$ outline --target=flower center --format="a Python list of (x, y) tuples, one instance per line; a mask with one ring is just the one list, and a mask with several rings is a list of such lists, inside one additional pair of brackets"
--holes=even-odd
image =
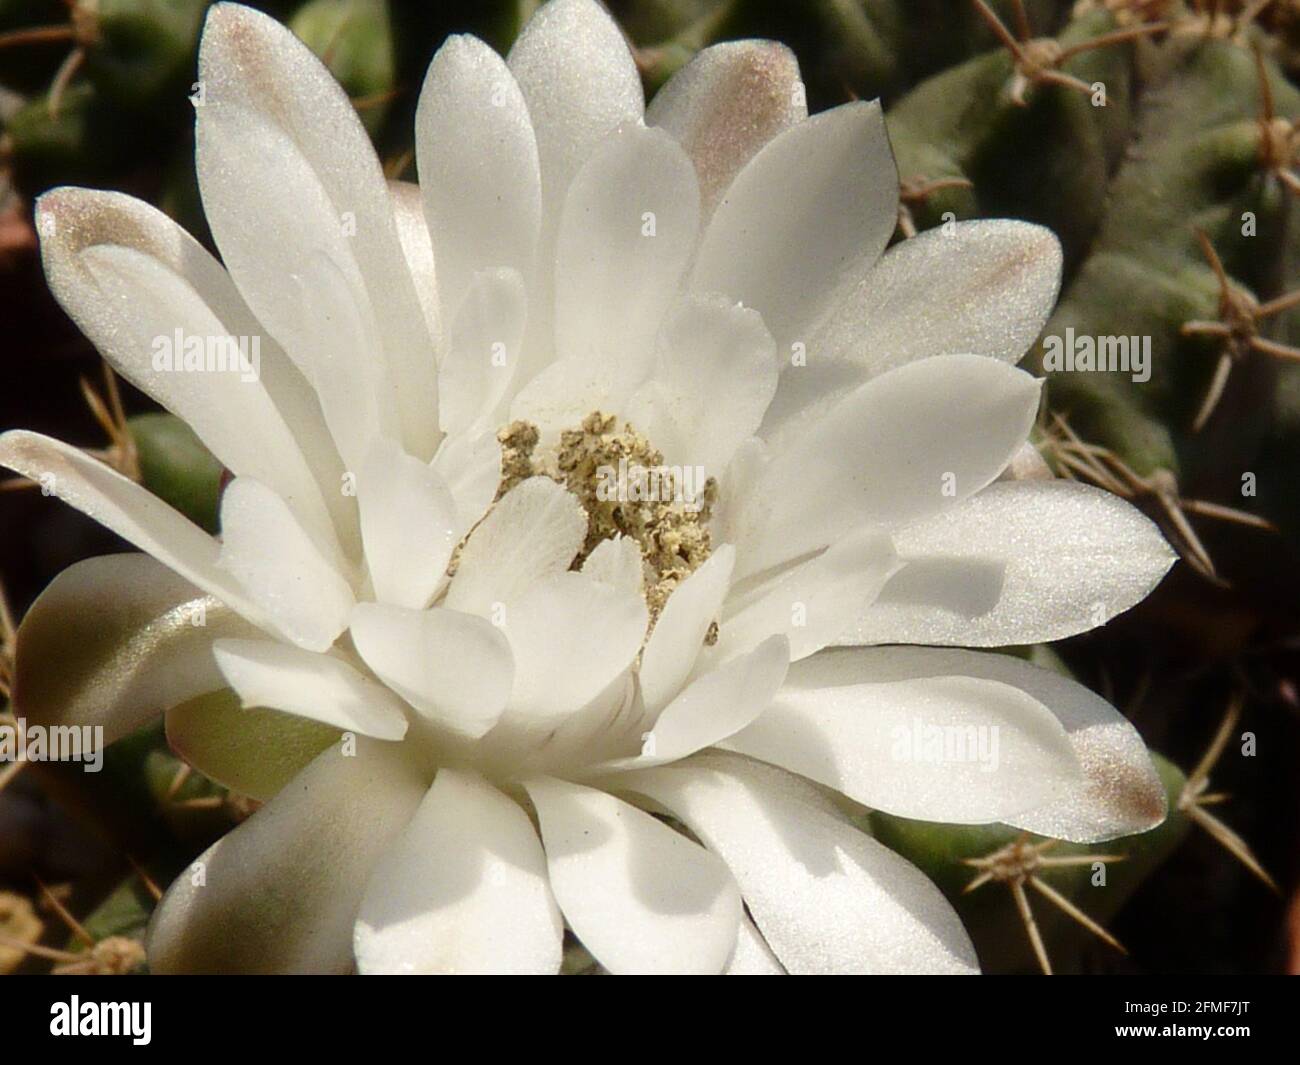
[(539, 449), (540, 432), (534, 424), (516, 420), (497, 432), (502, 448), (502, 479), (496, 495), (497, 500), (521, 481), (536, 475), (547, 476), (565, 486), (578, 500), (588, 516), (587, 537), (571, 568), (578, 569), (601, 542), (623, 535), (638, 544), (643, 565), (643, 589), (653, 624), (674, 589), (709, 558), (711, 551), (709, 521), (717, 493), (716, 478), (693, 477), (694, 469), (665, 466), (663, 454), (628, 422), (618, 429), (616, 417), (597, 411), (587, 415), (577, 427), (562, 431), (555, 446)]

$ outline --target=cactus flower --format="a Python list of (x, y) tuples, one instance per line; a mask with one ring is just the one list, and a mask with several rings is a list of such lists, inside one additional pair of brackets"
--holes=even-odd
[[(539, 9), (505, 60), (473, 37), (451, 37), (433, 59), (416, 112), (419, 186), (390, 184), (348, 99), (311, 52), (273, 19), (236, 4), (215, 4), (204, 29), (195, 97), (198, 177), (221, 263), (153, 208), (122, 195), (64, 187), (39, 201), (38, 228), (51, 289), (116, 370), (187, 422), (231, 474), (215, 539), (134, 483), (66, 444), (19, 430), (0, 438), (0, 459), (146, 552), (88, 560), (61, 574), (27, 615), (18, 639), (17, 710), (34, 721), (100, 723), (111, 740), (161, 713), (233, 689), (250, 731), (287, 714), (333, 730), (323, 748), (266, 743), (252, 758), (292, 762), (289, 782), (177, 879), (155, 913), (147, 945), (154, 971), (557, 972), (566, 928), (611, 972), (969, 972), (978, 962), (955, 912), (923, 874), (858, 828), (842, 799), (910, 818), (957, 823), (1002, 822), (1080, 842), (1144, 831), (1164, 818), (1164, 793), (1139, 736), (1111, 706), (1073, 682), (1014, 658), (965, 650), (1055, 639), (1096, 626), (1144, 597), (1173, 560), (1155, 527), (1124, 501), (1079, 484), (1013, 476), (1037, 412), (1040, 383), (1015, 367), (1056, 299), (1062, 258), (1049, 231), (1010, 220), (958, 223), (893, 246), (899, 186), (879, 105), (855, 102), (809, 118), (794, 57), (776, 43), (743, 41), (705, 49), (645, 107), (640, 79), (620, 31), (593, 0), (553, 0)], [(204, 769), (204, 740), (180, 733), (172, 741)]]

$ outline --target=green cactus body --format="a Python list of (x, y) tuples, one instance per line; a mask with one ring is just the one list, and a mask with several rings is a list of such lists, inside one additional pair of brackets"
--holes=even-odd
[(86, 76), (119, 106), (141, 109), (165, 106), (170, 101), (172, 107), (183, 108), (185, 91), (189, 83), (201, 24), (210, 0), (79, 0), (78, 7), (86, 24)]
[[(1221, 470), (1237, 471), (1258, 446), (1267, 419), (1258, 408), (1233, 424), (1232, 435), (1189, 432), (1217, 361), (1219, 344), (1179, 335), (1185, 321), (1217, 317), (1218, 287), (1194, 233), (1204, 230), (1231, 276), (1265, 298), (1282, 287), (1287, 233), (1285, 192), (1259, 166), (1259, 128), (1243, 101), (1255, 100), (1255, 66), (1249, 53), (1224, 41), (1196, 42), (1144, 98), (1138, 138), (1105, 195), (1107, 210), (1100, 234), (1045, 330), (1046, 338), (1060, 335), (1151, 337), (1151, 377), (1140, 383), (1121, 373), (1052, 373), (1049, 394), (1052, 407), (1067, 414), (1073, 428), (1089, 441), (1110, 448), (1143, 477), (1164, 468), (1184, 479), (1212, 475), (1211, 457)], [(1238, 371), (1238, 395), (1253, 407), (1252, 394), (1266, 411), (1272, 369), (1261, 359)], [(1270, 76), (1280, 112), (1294, 114), (1300, 107), (1300, 95), (1274, 70)], [(1254, 235), (1244, 235), (1247, 219), (1254, 219)], [(1242, 388), (1253, 373), (1254, 388)], [(1034, 360), (1043, 366), (1041, 348)]]
[(73, 85), (64, 93), (57, 111), (52, 111), (48, 95), (30, 100), (15, 113), (4, 127), (3, 142), (16, 187), (28, 194), (38, 193), (56, 184), (92, 184), (106, 179), (127, 162), (138, 145), (138, 135), (96, 88), (88, 83)]
[[(1029, 87), (1026, 106), (1018, 106), (1008, 95), (1016, 72), (1011, 56), (1002, 49), (977, 56), (922, 82), (889, 110), (887, 120), (902, 180), (966, 178), (974, 187), (939, 189), (913, 211), (919, 229), (937, 225), (949, 211), (957, 217), (1012, 215), (1047, 225), (1060, 236), (1069, 262), (1080, 257), (1102, 220), (1104, 202), (1096, 190), (1104, 186), (1129, 134), (1132, 111), (1133, 44), (1121, 44), (1076, 55), (1064, 65), (1064, 72), (1105, 90), (1095, 98), (1061, 86), (1040, 84)], [(1063, 47), (1080, 44), (1116, 29), (1110, 14), (1099, 10), (1072, 22), (1059, 39)]]

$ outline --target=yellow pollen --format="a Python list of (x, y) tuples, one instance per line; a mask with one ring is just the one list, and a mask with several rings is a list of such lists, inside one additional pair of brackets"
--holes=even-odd
[[(499, 430), (498, 439), (502, 446), (502, 478), (496, 500), (528, 477), (544, 475), (565, 486), (578, 500), (588, 516), (587, 537), (571, 568), (578, 569), (601, 542), (623, 535), (638, 544), (643, 562), (645, 595), (653, 624), (674, 589), (709, 558), (712, 549), (708, 524), (717, 493), (716, 479), (709, 477), (695, 501), (687, 498), (676, 472), (664, 465), (663, 455), (628, 422), (619, 430), (615, 416), (596, 411), (586, 416), (578, 427), (562, 431), (557, 446), (538, 453), (540, 434), (536, 426), (519, 420)], [(608, 484), (614, 470), (654, 471), (656, 490), (646, 498), (622, 498), (622, 494), (599, 491), (602, 484)], [(716, 641), (716, 625), (710, 632), (711, 642)]]

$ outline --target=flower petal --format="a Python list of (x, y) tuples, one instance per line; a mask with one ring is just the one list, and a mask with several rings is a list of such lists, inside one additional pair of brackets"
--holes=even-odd
[(421, 191), (436, 253), (444, 316), (459, 308), (477, 273), (506, 266), (526, 278), (531, 275), (540, 222), (541, 184), (537, 145), (525, 99), (504, 60), (484, 42), (467, 35), (453, 35), (440, 47), (426, 73), (416, 112), (416, 149)]
[(1061, 725), (1049, 709), (1017, 686), (967, 675), (934, 675), (890, 682), (875, 681), (869, 666), (878, 659), (855, 660), (855, 649), (825, 652), (792, 666), (786, 685), (763, 715), (723, 746), (782, 767), (841, 791), (865, 805), (901, 816), (957, 824), (987, 823), (1001, 820), (1058, 799), (1075, 790), (1082, 780), (1080, 764)]
[(735, 553), (729, 544), (721, 544), (707, 560), (672, 592), (646, 644), (639, 673), (642, 694), (646, 707), (654, 711), (666, 705), (677, 693), (694, 668), (710, 626), (718, 620), (729, 588)]
[(473, 772), (442, 768), (409, 824), (379, 861), (362, 901), (355, 931), (355, 949), (359, 970), (365, 974), (556, 974), (562, 961), (563, 922), (548, 885), (545, 856), (533, 826), (520, 807)]
[(25, 430), (13, 430), (0, 436), (0, 464), (41, 483), (42, 490), (59, 498), (149, 554), (189, 582), (231, 607), (246, 619), (264, 628), (274, 627), (269, 616), (218, 563), (220, 547), (216, 540), (175, 510), (137, 484), (69, 444)]
[(724, 975), (784, 975), (785, 971), (750, 920), (742, 915), (736, 948), (724, 971)]
[(723, 611), (715, 653), (720, 660), (752, 647), (776, 632), (789, 637), (791, 661), (802, 659), (830, 644), (872, 601), (899, 566), (890, 536), (876, 530), (869, 529), (840, 539), (820, 555), (761, 582), (747, 595), (734, 592)]
[(516, 386), (524, 376), (528, 381), (514, 394), (509, 408), (511, 421), (522, 420), (537, 426), (545, 440), (557, 439), (560, 433), (577, 425), (593, 411), (621, 410), (627, 400), (631, 383), (627, 379), (617, 380), (621, 371), (618, 366), (581, 357), (557, 359), (530, 378), (527, 372), (514, 378)]
[(594, 548), (582, 565), (580, 572), (591, 578), (623, 591), (641, 595), (644, 587), (644, 565), (639, 546), (635, 540), (621, 535), (603, 541)]
[(658, 91), (646, 110), (646, 124), (663, 127), (686, 149), (697, 169), (705, 210), (710, 214), (737, 174), (759, 149), (787, 128), (807, 118), (806, 100), (795, 54), (783, 44), (765, 40), (728, 41), (701, 50)]
[(643, 597), (574, 572), (563, 572), (536, 583), (526, 593), (505, 604), (504, 627), (516, 665), (508, 715), (512, 722), (547, 727), (570, 717), (607, 688), (633, 661), (643, 642), (649, 616)]
[[(304, 379), (254, 320), (220, 265), (182, 229), (155, 208), (122, 194), (67, 188), (43, 196), (37, 209), (43, 260), (50, 287), (64, 308), (118, 372), (188, 424), (219, 461), (237, 475), (250, 475), (272, 485), (320, 535), (333, 534), (319, 475), (334, 476), (335, 465), (317, 406)], [(310, 463), (294, 434), (296, 428), (319, 454)], [(186, 346), (199, 345), (198, 358)]]
[(926, 357), (963, 352), (983, 355), (1011, 363), (1019, 362), (1042, 329), (1056, 301), (1063, 259), (1059, 241), (1049, 229), (1026, 222), (998, 219), (963, 221), (929, 230), (892, 246), (880, 260), (848, 279), (833, 299), (832, 308), (807, 341), (807, 366), (793, 367), (784, 376), (763, 431), (768, 436), (794, 415), (811, 418), (862, 381), (894, 368)]
[(221, 508), (222, 541), (219, 565), (237, 581), (246, 595), (275, 623), (277, 630), (299, 646), (311, 651), (325, 651), (344, 630), (354, 601), (352, 589), (295, 518), (284, 501), (265, 486), (249, 478), (237, 478), (226, 487)]
[(951, 508), (995, 479), (1030, 432), (1037, 411), (1042, 383), (1028, 374), (999, 362), (974, 355), (951, 355), (914, 362), (868, 382), (840, 401), (827, 415), (778, 448), (758, 480), (747, 514), (741, 518), (737, 574), (746, 575), (819, 549), (866, 522), (898, 524)]
[(1009, 823), (1033, 832), (1075, 842), (1090, 843), (1145, 831), (1163, 822), (1166, 812), (1166, 794), (1144, 744), (1133, 726), (1103, 699), (1069, 678), (1010, 656), (954, 649), (891, 647), (826, 652), (829, 659), (851, 663), (854, 670), (876, 682), (892, 682), (954, 674), (997, 682), (1019, 688), (1052, 712), (1064, 728), (1084, 774), (1056, 801), (1007, 818)]
[(49, 728), (62, 725), (103, 726), (105, 745), (127, 735), (162, 712), (197, 695), (226, 687), (211, 651), (214, 638), (254, 635), (258, 631), (218, 600), (202, 592), (149, 556), (133, 553), (90, 558), (61, 571), (27, 611), (17, 631), (14, 707), (29, 723)]
[(789, 127), (764, 146), (739, 173), (721, 200), (705, 233), (693, 271), (692, 286), (696, 291), (722, 293), (760, 312), (783, 357), (792, 342), (807, 339), (799, 333), (818, 317), (831, 292), (858, 261), (874, 262), (896, 227), (898, 194), (897, 175), (879, 104), (856, 102), (837, 107)]
[[(205, 93), (197, 111), (196, 160), (205, 212), (223, 257), (245, 298), (286, 347), (290, 345), (263, 310), (285, 298), (299, 302), (285, 284), (320, 242), (349, 231), (341, 252), (372, 311), (378, 349), (368, 353), (369, 360), (380, 360), (388, 367), (405, 448), (419, 458), (431, 458), (438, 439), (436, 379), (431, 340), (399, 239), (385, 178), (368, 136), (344, 90), (315, 55), (276, 19), (244, 6), (221, 3), (209, 11), (199, 50), (199, 79)], [(286, 156), (295, 156), (320, 185), (327, 211), (262, 210), (280, 205), (276, 187), (292, 194), (302, 188), (290, 172), (276, 170)], [(215, 153), (209, 134), (225, 118), (234, 120), (238, 133), (228, 151)], [(273, 131), (283, 150), (267, 154), (249, 137), (257, 125)]]
[(1176, 558), (1156, 526), (1129, 502), (1100, 489), (1067, 480), (996, 482), (952, 509), (894, 531), (894, 542), (905, 564), (853, 626), (841, 632), (836, 644), (910, 643), (991, 647), (1054, 641), (1097, 627), (1141, 601), (1159, 582)]
[(651, 798), (682, 819), (697, 837), (722, 858), (739, 884), (747, 907), (771, 949), (791, 973), (970, 973), (978, 971), (974, 949), (955, 912), (933, 884), (920, 871), (831, 810), (807, 784), (779, 770), (731, 756), (699, 755), (690, 761), (620, 777), (620, 785)]
[(538, 813), (552, 889), (570, 927), (596, 959), (613, 974), (720, 974), (736, 946), (741, 907), (739, 891), (723, 864), (706, 850), (648, 814), (608, 794), (551, 778), (540, 778), (524, 782)]
[(440, 305), (440, 290), (434, 256), (432, 239), (425, 219), (422, 190), (419, 185), (413, 182), (390, 180), (388, 184), (397, 232), (406, 263), (412, 277), (417, 297), (424, 314), (429, 334), (438, 346), (441, 339), (443, 316)]
[(426, 463), (405, 453), (396, 443), (382, 438), (375, 441), (356, 484), (365, 556), (378, 601), (417, 609), (425, 607), (445, 581), (447, 566), (460, 535), (456, 503), (442, 478)]
[(417, 808), (428, 781), (410, 767), (401, 745), (377, 744), (359, 738), (352, 754), (348, 744), (335, 744), (320, 754), (293, 782), (243, 824), (209, 848), (173, 883), (152, 918), (146, 944), (152, 973), (348, 973), (353, 967), (353, 925), (372, 869)]
[(268, 640), (225, 639), (215, 642), (213, 649), (220, 670), (246, 707), (270, 708), (380, 740), (400, 740), (407, 732), (407, 720), (401, 702), (393, 693), (369, 680), (341, 659)]
[(694, 170), (683, 149), (664, 131), (631, 124), (617, 130), (602, 141), (576, 175), (566, 196), (556, 246), (556, 336), (559, 358), (583, 358), (594, 367), (613, 370), (616, 384), (637, 382), (649, 371), (657, 330), (697, 242), (699, 222), (698, 190)]
[[(333, 203), (323, 183), (285, 131), (254, 110), (206, 105), (199, 109), (197, 163), (206, 213), (226, 264), (245, 299), (318, 394), (326, 420), (344, 462), (354, 471), (363, 459), (368, 442), (381, 433), (399, 436), (398, 390), (382, 346), (377, 315), (347, 233), (353, 227)], [(412, 291), (413, 312), (423, 333), (425, 320)], [(432, 366), (432, 341), (425, 339), (425, 356)], [(385, 209), (390, 211), (387, 188), (383, 189)], [(409, 281), (404, 259), (399, 268)]]
[[(668, 464), (701, 468), (705, 477), (721, 475), (739, 445), (757, 431), (778, 385), (774, 343), (758, 313), (721, 298), (687, 298), (670, 313), (659, 334), (653, 377), (634, 396), (628, 418), (663, 451)], [(725, 404), (716, 400), (725, 395)]]
[(416, 610), (361, 602), (352, 613), (351, 632), (359, 654), (383, 681), (432, 721), (464, 735), (480, 737), (494, 725), (504, 709), (512, 687), (514, 668), (510, 647), (502, 631), (482, 617), (447, 609)]
[(535, 583), (548, 576), (565, 572), (580, 550), (587, 534), (587, 516), (574, 496), (551, 479), (539, 476), (526, 479), (501, 498), (467, 539), (443, 605), (451, 609), (488, 616), (497, 605), (519, 597)]
[(493, 500), (501, 479), (501, 450), (495, 428), (479, 434), (450, 435), (444, 438), (430, 465), (443, 479), (455, 500), (457, 511), (457, 532), (461, 538), (484, 516)]
[(749, 653), (740, 655), (697, 678), (664, 708), (645, 737), (642, 756), (609, 765), (619, 769), (647, 767), (673, 762), (732, 737), (764, 713), (784, 680), (789, 663), (788, 641), (782, 636), (772, 636)]
[(508, 54), (508, 65), (525, 99), (536, 137), (543, 192), (543, 219), (556, 217), (572, 178), (603, 136), (624, 122), (641, 121), (645, 103), (640, 78), (621, 31), (601, 5), (590, 0), (552, 0), (535, 11)]
[(447, 433), (482, 431), (484, 423), (492, 420), (508, 389), (521, 361), (527, 309), (527, 295), (522, 277), (515, 269), (483, 270), (472, 277), (466, 293), (453, 318), (450, 342), (440, 370), (440, 415)]

